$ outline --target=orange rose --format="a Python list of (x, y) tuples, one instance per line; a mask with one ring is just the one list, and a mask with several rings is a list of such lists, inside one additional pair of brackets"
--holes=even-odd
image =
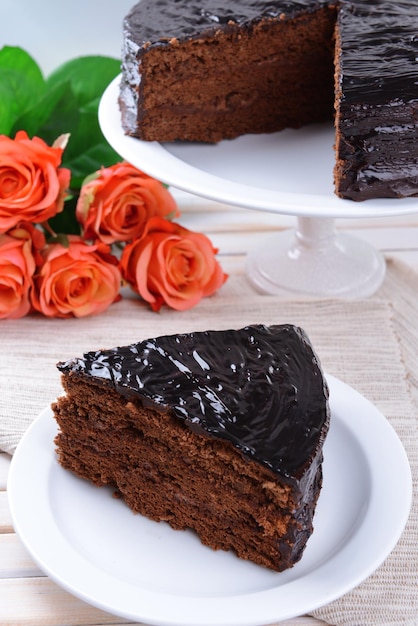
[(46, 316), (63, 318), (88, 316), (102, 312), (113, 302), (118, 299), (121, 278), (115, 257), (109, 254), (109, 247), (102, 244), (88, 245), (79, 236), (72, 235), (68, 237), (68, 247), (55, 243), (48, 245), (43, 254), (44, 262), (34, 280), (35, 288), (32, 295), (32, 303), (35, 309)]
[(33, 283), (32, 279), (36, 268), (36, 262), (39, 256), (39, 250), (45, 245), (45, 239), (43, 233), (37, 230), (30, 223), (22, 223), (6, 234), (0, 234), (0, 319), (10, 318), (14, 319), (22, 317), (31, 310), (30, 293)]
[(122, 253), (120, 265), (123, 278), (145, 301), (149, 302), (154, 311), (158, 311), (164, 303), (176, 310), (185, 310), (194, 306), (205, 296), (212, 295), (227, 279), (215, 257), (217, 251), (205, 235), (193, 232), (175, 223), (156, 217), (149, 220), (141, 238), (126, 245)]
[(37, 137), (30, 139), (25, 131), (19, 131), (14, 139), (0, 134), (0, 232), (5, 232), (23, 220), (30, 222), (38, 223), (46, 221), (62, 210), (66, 191), (70, 181), (70, 170), (59, 167), (64, 149), (60, 147), (50, 147), (41, 139)]
[(128, 163), (123, 162), (101, 170), (96, 178), (88, 180), (83, 184), (76, 208), (76, 215), (79, 222), (83, 227), (85, 239), (98, 239), (107, 244), (111, 244), (117, 241), (127, 241), (137, 238), (141, 235), (147, 220), (152, 216), (171, 217), (178, 215), (176, 204), (172, 196), (163, 184), (138, 170)]

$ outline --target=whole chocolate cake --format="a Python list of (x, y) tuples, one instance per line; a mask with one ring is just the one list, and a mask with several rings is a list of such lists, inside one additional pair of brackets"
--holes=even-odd
[(111, 485), (132, 510), (155, 520), (168, 522), (174, 529), (194, 529), (203, 543), (215, 549), (233, 550), (240, 557), (278, 571), (291, 567), (300, 559), (313, 527), (312, 521), (322, 482), (323, 445), (329, 426), (328, 390), (317, 355), (304, 331), (291, 325), (273, 326), (253, 325), (239, 330), (211, 331), (160, 337), (143, 341), (129, 346), (94, 352), (58, 365), (66, 394), (52, 406), (60, 429), (56, 439), (59, 462), (66, 468), (97, 485)]
[(141, 0), (125, 18), (121, 90), (119, 101), (124, 132), (144, 140), (167, 142), (178, 140), (187, 141), (215, 142), (244, 134), (273, 132), (331, 118), (335, 107), (336, 131), (336, 166), (334, 171), (335, 191), (341, 197), (356, 200), (381, 197), (404, 197), (418, 194), (417, 114), (418, 90), (418, 8), (415, 0), (272, 0), (229, 0), (223, 3), (213, 0)]

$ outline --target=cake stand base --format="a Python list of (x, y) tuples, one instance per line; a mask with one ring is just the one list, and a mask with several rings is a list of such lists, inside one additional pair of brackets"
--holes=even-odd
[(375, 293), (382, 283), (385, 275), (386, 265), (382, 255), (367, 243), (347, 234), (336, 234), (334, 218), (298, 217), (297, 229), (283, 231), (266, 241), (261, 249), (257, 249), (248, 255), (246, 266), (247, 275), (250, 282), (258, 291), (267, 294), (294, 297), (296, 295), (312, 297), (347, 298), (353, 299), (367, 297)]

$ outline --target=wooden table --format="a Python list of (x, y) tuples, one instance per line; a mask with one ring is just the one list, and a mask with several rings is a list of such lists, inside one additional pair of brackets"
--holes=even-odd
[[(85, 604), (62, 590), (44, 575), (34, 563), (14, 532), (9, 511), (6, 488), (10, 457), (3, 453), (0, 457), (0, 622), (1, 626), (90, 625), (130, 623), (122, 619), (101, 612)], [(240, 287), (261, 298), (245, 280), (244, 269), (246, 253), (262, 243), (263, 237), (269, 236), (275, 231), (295, 226), (295, 218), (253, 211), (202, 200), (182, 193), (177, 193), (182, 212), (181, 223), (191, 229), (205, 232), (219, 249), (219, 257), (225, 271), (235, 278), (242, 278), (239, 282)], [(418, 271), (418, 214), (406, 216), (368, 219), (337, 220), (336, 227), (365, 239), (386, 255), (399, 258)], [(300, 617), (286, 622), (287, 626), (317, 626), (322, 623), (310, 617)]]

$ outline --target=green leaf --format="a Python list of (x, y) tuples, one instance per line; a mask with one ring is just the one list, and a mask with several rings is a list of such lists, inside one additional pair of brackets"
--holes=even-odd
[(48, 90), (46, 97), (50, 97), (52, 101), (57, 97), (48, 117), (42, 124), (39, 130), (40, 135), (51, 145), (57, 137), (64, 133), (70, 133), (70, 144), (72, 135), (76, 133), (79, 125), (80, 117), (80, 113), (77, 106), (77, 101), (69, 82), (60, 85), (52, 90)]
[(120, 61), (111, 57), (99, 56), (86, 56), (74, 59), (65, 63), (58, 68), (48, 77), (47, 82), (49, 88), (63, 81), (70, 81), (78, 102), (80, 108), (94, 101), (98, 104), (98, 100), (109, 83), (117, 76), (120, 71)]
[(54, 89), (64, 82), (71, 84), (72, 104), (78, 115), (76, 122), (61, 111), (62, 116), (60, 133), (69, 132), (71, 137), (63, 157), (63, 165), (72, 169), (72, 188), (79, 189), (84, 178), (101, 167), (110, 165), (120, 159), (116, 152), (112, 149), (103, 136), (98, 121), (98, 107), (103, 92), (109, 83), (120, 72), (120, 61), (109, 57), (95, 56), (90, 56), (79, 58), (69, 61), (58, 68), (47, 80), (47, 91)]
[(38, 88), (42, 89), (44, 82), (44, 78), (41, 70), (36, 62), (29, 53), (19, 47), (11, 46), (5, 46), (0, 49), (0, 68), (4, 69), (8, 68), (22, 73), (30, 80), (34, 89)]
[(17, 104), (17, 101), (14, 96), (16, 78), (14, 75), (10, 75), (3, 71), (0, 71), (0, 134), (11, 136), (11, 132), (16, 118), (19, 114), (19, 108)]
[[(77, 127), (79, 116), (77, 103), (76, 99), (71, 90), (71, 85), (67, 82), (56, 86), (43, 94), (41, 98), (33, 102), (30, 108), (14, 122), (12, 133), (14, 134), (18, 129), (25, 129), (31, 137), (35, 135), (42, 137), (50, 146), (58, 136), (64, 132), (69, 132)], [(63, 118), (65, 118), (65, 127), (63, 130)]]
[(28, 53), (17, 47), (5, 46), (0, 51), (0, 134), (12, 135), (16, 120), (20, 117), (32, 106), (33, 102), (41, 98), (45, 88), (45, 82), (40, 68)]
[(78, 122), (76, 127), (70, 129), (71, 135), (70, 140), (63, 156), (63, 166), (70, 168), (72, 171), (72, 180), (71, 184), (74, 189), (79, 189), (83, 181), (88, 175), (93, 173), (102, 166), (107, 166), (121, 160), (119, 156), (108, 143), (105, 139), (102, 133), (98, 122), (97, 111), (91, 112), (80, 110), (79, 115)]
[(86, 111), (82, 109), (78, 111), (77, 127), (71, 129), (72, 140), (66, 151), (66, 158), (70, 160), (88, 150), (95, 144), (103, 141), (103, 136), (101, 132), (97, 117), (97, 111), (92, 113)]

